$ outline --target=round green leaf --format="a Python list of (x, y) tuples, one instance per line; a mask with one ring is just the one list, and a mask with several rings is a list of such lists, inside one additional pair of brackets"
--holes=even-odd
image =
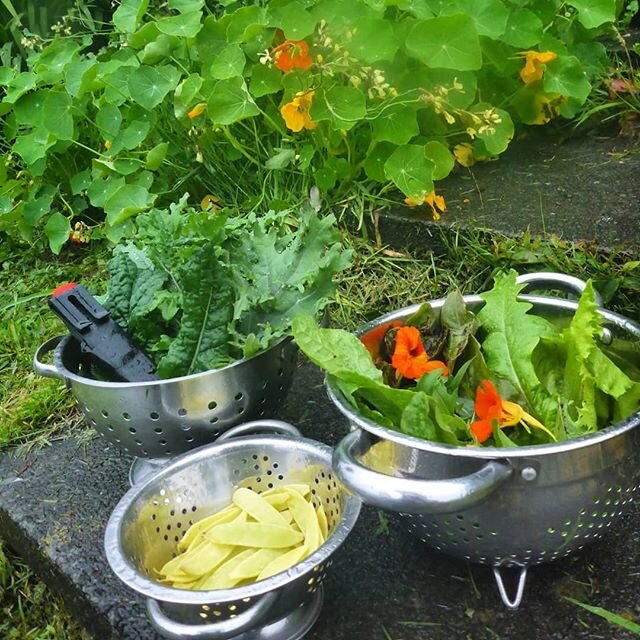
[(419, 133), (419, 129), (416, 116), (416, 112), (410, 107), (392, 107), (382, 112), (377, 118), (372, 121), (372, 125), (374, 137), (377, 141), (385, 141), (401, 145), (408, 143), (411, 139)]
[[(492, 155), (497, 155), (503, 152), (508, 146), (514, 135), (514, 127), (513, 122), (509, 113), (501, 109), (495, 109), (495, 115), (499, 118), (499, 122), (492, 122), (490, 129), (482, 134), (478, 128), (477, 138), (483, 142), (488, 152)], [(482, 118), (483, 111), (492, 109), (490, 105), (486, 104), (479, 104), (476, 113)]]
[(29, 133), (18, 137), (13, 145), (12, 150), (20, 156), (25, 163), (31, 168), (40, 160), (46, 157), (46, 153), (49, 148), (55, 144), (55, 138), (42, 128), (38, 127)]
[(367, 176), (371, 179), (379, 183), (384, 183), (388, 181), (384, 168), (385, 163), (397, 146), (387, 142), (383, 142), (377, 144), (367, 156), (364, 163), (364, 169)]
[(258, 64), (253, 66), (250, 84), (252, 96), (259, 97), (276, 93), (282, 88), (282, 72), (273, 66)]
[(534, 46), (543, 38), (543, 23), (537, 15), (528, 9), (513, 9), (510, 13), (507, 22), (506, 28), (500, 39), (504, 42), (515, 47), (522, 48), (529, 48)]
[(433, 191), (433, 179), (434, 163), (425, 157), (425, 150), (423, 146), (415, 145), (404, 145), (397, 148), (386, 161), (384, 167), (386, 177), (391, 180), (402, 193), (419, 201), (425, 194)]
[(132, 216), (150, 208), (155, 199), (155, 195), (150, 194), (147, 189), (139, 185), (125, 184), (119, 187), (104, 203), (104, 208), (109, 224), (114, 227), (120, 224)]
[(381, 60), (392, 60), (398, 50), (399, 46), (392, 24), (387, 20), (379, 18), (365, 18), (358, 21), (356, 30), (351, 41), (346, 45), (350, 54), (364, 62), (371, 63)]
[(559, 57), (547, 64), (543, 82), (545, 92), (552, 93), (558, 93), (562, 95), (574, 98), (580, 102), (584, 102), (590, 93), (591, 89), (591, 85), (587, 78), (585, 73), (579, 60), (573, 56), (567, 57)]
[(409, 53), (429, 67), (452, 69), (461, 71), (481, 69), (482, 63), (482, 57), (479, 39), (473, 19), (465, 14), (457, 14), (449, 16), (442, 16), (417, 22), (409, 32), (406, 39), (405, 45)]
[(56, 188), (51, 185), (45, 185), (39, 192), (37, 196), (30, 196), (24, 204), (23, 217), (25, 221), (29, 226), (34, 227), (38, 224), (39, 220), (50, 211), (52, 202), (56, 192)]
[(129, 92), (133, 100), (147, 110), (151, 110), (160, 104), (168, 93), (177, 86), (180, 79), (180, 71), (171, 65), (165, 65), (158, 67), (152, 67), (143, 65), (133, 70), (129, 77), (128, 84)]
[(118, 107), (109, 103), (106, 103), (101, 107), (96, 116), (96, 125), (100, 131), (102, 138), (112, 141), (115, 137), (119, 133), (122, 121), (122, 115)]
[(313, 121), (330, 120), (335, 129), (349, 130), (366, 116), (366, 102), (364, 94), (358, 88), (350, 87), (334, 86), (325, 93), (319, 91), (315, 94), (310, 112)]
[(171, 36), (164, 34), (159, 34), (155, 39), (147, 44), (139, 54), (140, 60), (143, 64), (154, 65), (168, 58), (176, 44), (180, 41), (176, 36)]
[(97, 70), (97, 65), (94, 59), (82, 59), (80, 60), (75, 60), (68, 64), (65, 70), (65, 86), (68, 93), (72, 96), (78, 98), (82, 97), (85, 93), (91, 90), (91, 86), (96, 76)]
[(441, 180), (448, 176), (453, 169), (455, 164), (454, 158), (448, 147), (441, 142), (433, 140), (426, 143), (424, 149), (424, 153), (427, 159), (431, 160), (434, 166), (433, 173), (433, 180)]
[(229, 16), (225, 15), (220, 20), (216, 20), (212, 15), (204, 19), (202, 28), (196, 37), (196, 47), (199, 58), (204, 69), (212, 60), (214, 56), (222, 50), (227, 44), (227, 27), (229, 20)]
[(616, 4), (615, 0), (568, 0), (568, 4), (572, 6), (578, 10), (578, 20), (585, 28), (590, 29), (595, 28), (605, 23), (614, 21), (616, 17)]
[(51, 251), (55, 254), (59, 254), (62, 247), (68, 239), (70, 230), (71, 230), (69, 219), (58, 212), (56, 210), (49, 218), (46, 223), (44, 229), (45, 234), (47, 237)]
[(166, 156), (169, 146), (167, 142), (163, 142), (158, 144), (148, 152), (146, 157), (145, 168), (151, 171), (156, 171), (160, 167)]
[(237, 44), (231, 44), (226, 47), (218, 54), (214, 58), (210, 68), (210, 74), (212, 78), (222, 80), (232, 78), (237, 76), (241, 76), (245, 65), (245, 56), (241, 47)]
[(482, 36), (486, 36), (493, 39), (497, 38), (504, 33), (506, 26), (509, 12), (501, 0), (474, 0), (471, 3), (466, 0), (455, 0), (446, 5), (440, 15), (446, 15), (456, 13), (468, 13), (474, 20), (478, 34)]
[(207, 112), (215, 124), (224, 125), (232, 124), (242, 119), (254, 116), (259, 114), (259, 110), (249, 92), (243, 78), (238, 77), (225, 80), (221, 80), (215, 83), (208, 101)]
[(148, 7), (149, 0), (122, 0), (113, 15), (112, 20), (115, 27), (120, 31), (127, 33), (133, 33), (136, 29), (138, 24)]
[(197, 74), (192, 74), (182, 80), (176, 89), (174, 96), (174, 111), (176, 118), (180, 119), (186, 116), (193, 106), (193, 104), (196, 100), (203, 83), (203, 79)]
[(37, 77), (35, 73), (29, 71), (27, 72), (20, 73), (10, 81), (6, 89), (6, 93), (2, 101), (4, 103), (13, 104), (17, 102), (17, 100), (35, 87), (37, 82)]
[(158, 19), (156, 23), (158, 30), (166, 35), (177, 36), (183, 38), (191, 38), (196, 36), (202, 28), (202, 14), (200, 10), (194, 12), (186, 13), (175, 16), (171, 16)]
[(183, 14), (201, 10), (205, 4), (204, 0), (169, 0), (168, 3), (169, 8), (179, 12)]
[(43, 121), (44, 128), (53, 136), (61, 140), (69, 140), (73, 138), (74, 130), (74, 121), (70, 111), (72, 104), (72, 99), (66, 92), (50, 90), (45, 98), (43, 108), (46, 116)]
[(284, 6), (272, 9), (269, 24), (274, 27), (282, 29), (286, 38), (293, 41), (301, 40), (311, 35), (314, 31), (316, 23), (316, 19), (298, 2), (292, 2)]
[(256, 28), (268, 24), (267, 12), (264, 8), (253, 5), (240, 8), (230, 13), (226, 29), (226, 38), (229, 43), (236, 43), (245, 42), (255, 32)]

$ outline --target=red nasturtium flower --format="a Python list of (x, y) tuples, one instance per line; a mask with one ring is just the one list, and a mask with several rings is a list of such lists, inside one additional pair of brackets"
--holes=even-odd
[(399, 328), (396, 334), (396, 339), (394, 351), (391, 362), (392, 366), (396, 369), (397, 373), (407, 378), (419, 380), (425, 373), (439, 369), (443, 369), (443, 375), (448, 376), (448, 369), (445, 363), (437, 360), (430, 360), (424, 348), (419, 330), (415, 327), (409, 326)]
[(313, 61), (309, 53), (309, 47), (305, 40), (296, 41), (286, 40), (276, 47), (273, 52), (273, 58), (275, 66), (282, 71), (286, 73), (294, 69), (309, 69), (312, 65)]
[(514, 426), (521, 422), (527, 426), (543, 429), (555, 442), (556, 438), (539, 421), (525, 411), (519, 404), (503, 399), (498, 393), (494, 385), (488, 380), (483, 380), (477, 389), (474, 407), (476, 415), (479, 419), (471, 423), (470, 428), (480, 444), (486, 440), (493, 434), (493, 427), (495, 423), (499, 428)]

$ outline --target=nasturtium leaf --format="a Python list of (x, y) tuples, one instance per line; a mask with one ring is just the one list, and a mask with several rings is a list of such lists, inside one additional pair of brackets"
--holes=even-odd
[(311, 119), (317, 121), (330, 120), (336, 129), (349, 130), (366, 116), (366, 102), (364, 93), (359, 89), (352, 87), (335, 86), (326, 91), (317, 91), (314, 97), (310, 112)]
[(30, 71), (17, 74), (8, 84), (5, 95), (2, 101), (4, 103), (15, 104), (17, 100), (30, 91), (36, 86), (37, 81), (37, 77), (35, 73)]
[(248, 117), (259, 115), (259, 110), (247, 88), (243, 78), (236, 77), (225, 80), (220, 80), (214, 84), (208, 101), (207, 112), (214, 123), (220, 125), (229, 125)]
[(598, 27), (607, 22), (613, 22), (616, 17), (616, 0), (568, 0), (567, 4), (578, 10), (578, 20), (585, 28), (590, 29)]
[(171, 36), (161, 33), (152, 41), (145, 45), (139, 55), (141, 63), (152, 66), (168, 58), (174, 48), (179, 42), (179, 38), (175, 36)]
[(125, 180), (122, 176), (117, 178), (94, 179), (87, 189), (87, 195), (92, 205), (96, 207), (103, 208), (106, 201), (125, 184)]
[(156, 21), (157, 28), (160, 32), (170, 36), (177, 36), (183, 38), (191, 38), (196, 36), (202, 27), (202, 15), (201, 11), (196, 11), (185, 13), (175, 16), (170, 16), (161, 18)]
[(433, 191), (433, 181), (434, 163), (426, 157), (424, 147), (417, 145), (404, 145), (397, 148), (386, 161), (384, 167), (386, 177), (393, 182), (404, 195), (419, 200), (427, 194)]
[(281, 28), (284, 33), (285, 38), (294, 41), (301, 40), (311, 35), (314, 31), (316, 23), (316, 19), (307, 11), (301, 3), (297, 2), (292, 2), (284, 6), (271, 9), (269, 22), (270, 26)]
[(526, 8), (520, 9), (513, 8), (509, 14), (506, 27), (504, 33), (500, 36), (500, 40), (515, 47), (522, 48), (527, 48), (534, 47), (541, 39), (543, 35), (543, 24), (539, 17), (532, 11)]
[(59, 254), (62, 247), (68, 239), (70, 230), (71, 231), (69, 219), (57, 211), (54, 211), (47, 221), (44, 227), (44, 232), (47, 237), (51, 251), (55, 254)]
[(177, 87), (174, 94), (174, 113), (176, 118), (180, 119), (186, 116), (197, 101), (198, 94), (204, 81), (200, 75), (193, 73), (183, 79)]
[[(493, 109), (492, 112), (499, 120), (498, 122), (492, 121), (487, 130), (478, 129), (477, 138), (483, 142), (488, 152), (492, 155), (497, 155), (503, 152), (508, 146), (514, 135), (514, 125), (510, 115), (507, 111), (500, 109)], [(490, 105), (484, 105), (491, 111)]]
[(149, 209), (155, 199), (155, 195), (150, 194), (147, 189), (139, 185), (122, 184), (105, 202), (104, 209), (109, 223), (113, 228), (120, 224), (130, 217), (148, 209)]
[(474, 20), (478, 34), (482, 36), (486, 36), (494, 39), (499, 37), (504, 33), (507, 23), (509, 12), (501, 0), (473, 0), (473, 2), (469, 2), (465, 0), (453, 0), (445, 5), (440, 15), (446, 15), (454, 13), (468, 13)]
[(282, 72), (273, 66), (259, 64), (253, 66), (250, 82), (251, 92), (256, 98), (266, 95), (277, 93), (282, 87)]
[(38, 74), (40, 84), (53, 84), (58, 82), (64, 78), (64, 73), (65, 69), (75, 56), (80, 48), (79, 43), (70, 38), (61, 38), (57, 37), (47, 46), (42, 51), (31, 68)]
[(122, 121), (122, 115), (120, 109), (116, 106), (106, 102), (99, 110), (96, 115), (96, 125), (100, 132), (102, 139), (112, 141), (118, 133), (119, 133)]
[(180, 79), (181, 72), (175, 67), (171, 65), (165, 65), (157, 67), (152, 67), (144, 65), (133, 70), (129, 78), (128, 84), (129, 92), (133, 100), (147, 110), (151, 110), (160, 104), (168, 93), (176, 87)]
[(426, 158), (433, 162), (433, 180), (441, 180), (448, 176), (453, 169), (455, 164), (454, 158), (448, 147), (440, 141), (433, 140), (426, 143), (424, 147), (424, 153)]
[(45, 118), (44, 109), (44, 103), (48, 91), (43, 89), (27, 94), (18, 100), (15, 105), (13, 111), (17, 122), (22, 125), (28, 125), (35, 126), (42, 125)]
[(324, 165), (314, 172), (314, 178), (316, 186), (323, 192), (329, 192), (335, 185), (338, 178), (336, 173), (333, 167)]
[(559, 57), (547, 64), (543, 82), (544, 90), (549, 93), (557, 93), (574, 98), (581, 102), (585, 101), (591, 90), (591, 85), (587, 78), (585, 73), (579, 60), (573, 56), (567, 57)]
[(12, 150), (20, 156), (27, 166), (32, 167), (40, 160), (46, 157), (46, 153), (49, 148), (55, 144), (56, 140), (42, 127), (38, 127), (29, 133), (18, 137), (13, 145)]
[[(405, 11), (418, 19), (422, 19), (434, 17), (437, 14), (442, 2), (437, 3), (429, 0), (394, 0), (394, 4), (396, 4), (400, 10)], [(390, 4), (388, 1), (384, 4)]]
[(387, 160), (396, 148), (394, 144), (386, 142), (376, 144), (368, 154), (364, 163), (364, 169), (367, 176), (371, 179), (379, 183), (385, 183), (388, 179), (385, 173), (384, 166)]
[(128, 64), (117, 68), (112, 72), (100, 79), (100, 84), (104, 84), (103, 101), (116, 105), (122, 105), (130, 98), (129, 83), (132, 73), (132, 69)]
[(127, 37), (127, 43), (129, 47), (135, 50), (143, 49), (144, 47), (155, 40), (160, 34), (155, 21), (145, 23), (133, 33), (129, 34)]
[(285, 168), (293, 162), (296, 154), (295, 149), (287, 148), (275, 148), (276, 153), (266, 161), (265, 166), (267, 169), (274, 170), (280, 170)]
[(351, 55), (367, 63), (373, 63), (380, 60), (392, 60), (399, 48), (400, 44), (397, 40), (394, 28), (390, 21), (380, 18), (365, 18), (358, 21), (356, 30), (350, 42), (345, 45)]
[(604, 73), (610, 61), (607, 54), (607, 50), (603, 43), (595, 41), (581, 42), (572, 47), (572, 53), (580, 62), (588, 78)]
[(66, 90), (72, 97), (79, 98), (92, 89), (91, 88), (92, 84), (97, 72), (97, 64), (94, 59), (89, 58), (85, 59), (74, 60), (67, 65), (65, 69), (65, 84)]
[(415, 110), (407, 106), (391, 106), (383, 111), (371, 122), (373, 130), (374, 139), (378, 141), (385, 141), (400, 145), (408, 143), (414, 136), (418, 135), (419, 131)]
[(46, 185), (38, 192), (37, 196), (32, 196), (24, 203), (23, 216), (25, 222), (31, 227), (35, 227), (43, 216), (47, 214), (50, 210), (53, 199), (56, 193), (56, 188), (52, 185)]
[(5, 86), (15, 77), (16, 73), (16, 69), (8, 67), (0, 67), (0, 86)]
[(226, 35), (229, 18), (228, 14), (217, 20), (211, 15), (204, 19), (201, 29), (196, 37), (196, 48), (202, 66), (205, 67), (210, 64), (214, 56), (222, 50), (228, 44)]
[(120, 31), (127, 33), (133, 33), (136, 29), (141, 19), (148, 7), (149, 0), (121, 0), (120, 4), (113, 14), (112, 20), (115, 27)]
[(417, 22), (408, 33), (405, 43), (406, 48), (409, 53), (429, 67), (469, 71), (481, 69), (482, 63), (482, 55), (475, 23), (469, 15), (463, 14), (447, 15)]
[(119, 137), (124, 148), (131, 150), (135, 148), (145, 140), (150, 129), (150, 122), (146, 120), (133, 120), (126, 128), (120, 132)]
[(88, 188), (92, 181), (91, 171), (88, 168), (84, 170), (75, 174), (70, 180), (71, 193), (74, 195), (79, 195), (80, 193)]
[(64, 91), (57, 91), (52, 89), (48, 91), (44, 101), (43, 108), (45, 116), (43, 120), (43, 126), (50, 134), (60, 140), (69, 140), (73, 138), (74, 130), (74, 122), (73, 117), (70, 112), (72, 105), (72, 98)]
[(229, 14), (226, 30), (226, 38), (228, 43), (236, 43), (245, 42), (255, 31), (256, 27), (260, 27), (268, 24), (267, 12), (264, 8), (254, 5), (239, 8)]
[(205, 0), (168, 0), (168, 7), (173, 10), (175, 10), (182, 14), (186, 14), (202, 10), (205, 4)]
[(242, 48), (237, 44), (230, 44), (215, 56), (209, 69), (209, 73), (212, 78), (222, 80), (228, 79), (242, 75), (246, 61)]
[(161, 142), (147, 152), (145, 164), (145, 169), (152, 171), (156, 171), (162, 164), (166, 156), (169, 146), (167, 142)]

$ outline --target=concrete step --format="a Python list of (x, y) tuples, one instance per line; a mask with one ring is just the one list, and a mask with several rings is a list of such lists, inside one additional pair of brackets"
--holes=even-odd
[[(619, 613), (639, 615), (640, 559), (640, 509), (636, 503), (628, 514), (610, 527), (603, 523), (604, 538), (567, 557), (529, 570), (522, 607), (515, 613), (508, 611), (500, 601), (491, 569), (433, 553), (417, 538), (405, 532), (396, 515), (380, 516), (377, 510), (364, 506), (360, 520), (344, 546), (337, 553), (325, 584), (325, 603), (318, 621), (306, 637), (310, 640), (450, 640), (454, 638), (528, 640), (532, 638), (567, 640), (606, 638), (629, 640), (635, 635), (612, 626), (566, 600), (565, 596), (591, 602)], [(110, 513), (128, 487), (127, 478), (130, 461), (100, 437), (83, 446), (70, 439), (30, 454), (27, 458), (0, 457), (0, 529), (2, 537), (64, 598), (67, 607), (97, 640), (159, 640), (146, 618), (143, 599), (123, 585), (110, 571), (103, 552), (103, 531)], [(322, 375), (316, 367), (304, 361), (296, 372), (293, 388), (279, 416), (298, 426), (306, 436), (335, 445), (347, 432), (347, 424), (328, 399), (324, 391)], [(455, 535), (461, 535), (456, 524), (451, 527)]]

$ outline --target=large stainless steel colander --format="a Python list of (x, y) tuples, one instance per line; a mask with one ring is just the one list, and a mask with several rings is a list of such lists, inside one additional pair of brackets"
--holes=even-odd
[[(336, 478), (331, 467), (331, 447), (302, 438), (296, 428), (278, 421), (264, 420), (234, 427), (212, 444), (178, 457), (158, 473), (135, 486), (122, 498), (112, 513), (105, 531), (105, 550), (108, 561), (116, 575), (132, 589), (148, 597), (148, 613), (155, 628), (168, 638), (266, 640), (295, 640), (303, 636), (317, 619), (322, 605), (322, 583), (334, 553), (344, 541), (356, 522), (361, 504), (360, 499), (350, 494)], [(315, 507), (322, 503), (327, 515), (330, 533), (325, 543), (309, 557), (285, 572), (246, 586), (214, 591), (187, 591), (163, 585), (157, 581), (157, 571), (176, 554), (177, 543), (190, 525), (230, 504), (233, 491), (238, 487), (248, 487), (259, 491), (292, 483), (304, 483), (311, 486)], [(255, 431), (274, 431), (289, 434), (237, 437)]]
[[(354, 428), (335, 449), (334, 468), (339, 478), (368, 503), (401, 513), (409, 530), (433, 549), (475, 562), (492, 565), (504, 603), (513, 609), (520, 604), (527, 567), (562, 557), (601, 537), (623, 515), (640, 490), (640, 412), (621, 423), (584, 437), (555, 444), (513, 448), (457, 447), (418, 439), (381, 426), (360, 415), (342, 394), (331, 376), (326, 380), (330, 397)], [(620, 315), (601, 309), (605, 322), (606, 348), (620, 360), (640, 364), (640, 327)], [(532, 311), (562, 325), (568, 323), (578, 304), (566, 299), (535, 295), (522, 297), (533, 304)], [(534, 289), (560, 288), (578, 293), (585, 287), (582, 281), (560, 274), (541, 273), (519, 278)], [(361, 336), (388, 322), (406, 318), (417, 310), (418, 305), (392, 312), (362, 327), (357, 333)], [(514, 598), (506, 593), (500, 570), (504, 567), (520, 567), (519, 585)], [(465, 296), (465, 304), (475, 312), (484, 304), (478, 296)], [(443, 299), (430, 303), (439, 310)]]
[[(41, 375), (64, 380), (89, 424), (127, 453), (140, 458), (166, 458), (209, 443), (232, 426), (250, 420), (269, 416), (283, 401), (290, 387), (296, 364), (297, 347), (289, 337), (252, 358), (240, 361), (219, 369), (177, 378), (144, 382), (106, 382), (82, 376), (81, 365), (83, 358), (79, 343), (70, 336), (52, 338), (38, 348), (33, 363), (35, 371)], [(46, 353), (53, 350), (53, 365), (46, 364), (42, 361)]]

